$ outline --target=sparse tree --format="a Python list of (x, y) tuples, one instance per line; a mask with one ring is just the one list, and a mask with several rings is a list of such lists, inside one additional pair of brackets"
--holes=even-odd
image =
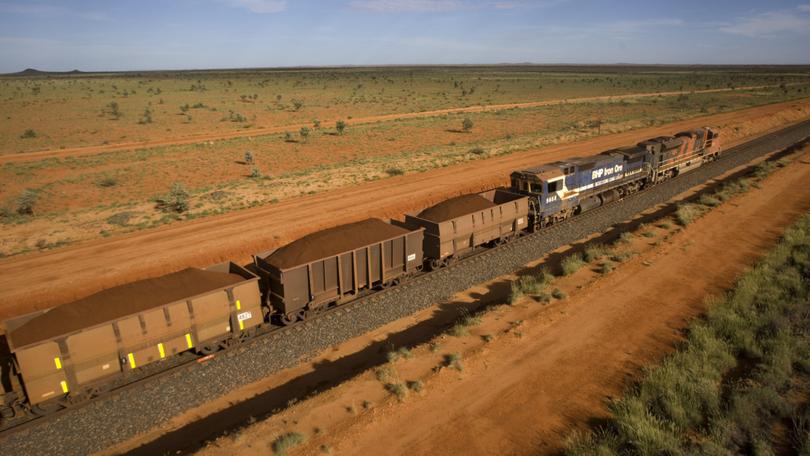
[(246, 151), (244, 155), (244, 160), (246, 164), (250, 164), (250, 165), (254, 164), (254, 156), (252, 152), (250, 151)]
[(462, 128), (464, 132), (470, 132), (474, 125), (472, 120), (469, 118), (465, 118), (462, 122)]
[(159, 207), (165, 211), (181, 213), (187, 211), (189, 207), (189, 194), (184, 185), (179, 182), (174, 182), (167, 196), (163, 200), (159, 200)]
[(255, 166), (253, 168), (252, 166), (250, 177), (254, 179), (258, 179), (262, 177), (262, 174), (259, 168)]
[(313, 121), (313, 127), (316, 129), (320, 129), (321, 124), (320, 120), (316, 119), (314, 120)]
[(295, 111), (299, 111), (303, 106), (304, 104), (302, 100), (300, 100), (294, 99), (293, 102), (294, 109)]
[(152, 123), (152, 111), (147, 107), (138, 122), (138, 123), (143, 125), (144, 124)]
[(310, 129), (307, 127), (302, 127), (299, 133), (302, 139), (306, 142), (310, 134)]
[(116, 101), (112, 101), (106, 105), (107, 113), (115, 120), (119, 119), (122, 115), (118, 104)]
[(16, 201), (16, 209), (18, 214), (23, 215), (34, 215), (34, 207), (37, 201), (38, 195), (36, 191), (32, 189), (25, 189), (21, 194)]
[(338, 120), (336, 123), (336, 130), (339, 135), (343, 134), (347, 126), (346, 122), (342, 120)]
[(285, 142), (294, 142), (292, 134), (289, 132), (285, 132), (284, 137)]

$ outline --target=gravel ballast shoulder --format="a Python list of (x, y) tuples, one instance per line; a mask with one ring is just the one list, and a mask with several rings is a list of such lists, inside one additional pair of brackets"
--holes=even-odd
[(731, 169), (749, 162), (757, 157), (789, 146), (810, 135), (810, 120), (733, 148), (721, 159), (607, 208), (584, 214), (571, 222), (552, 227), (537, 235), (527, 236), (500, 248), (485, 252), (448, 268), (426, 275), (331, 312), (318, 319), (261, 338), (218, 356), (204, 364), (192, 363), (168, 374), (100, 398), (84, 406), (66, 410), (52, 417), (32, 422), (22, 430), (11, 430), (0, 437), (0, 454), (31, 455), (51, 454), (70, 455), (97, 452), (164, 424), (173, 417), (242, 386), (297, 364), (303, 358), (442, 301), (457, 292), (516, 270), (551, 250), (605, 230)]

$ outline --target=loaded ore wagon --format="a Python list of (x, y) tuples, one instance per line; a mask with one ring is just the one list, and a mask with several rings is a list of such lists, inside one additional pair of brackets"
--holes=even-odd
[(43, 411), (69, 397), (92, 396), (117, 377), (123, 376), (138, 368), (188, 350), (213, 351), (230, 339), (249, 333), (263, 321), (258, 277), (234, 263), (221, 263), (204, 269), (190, 268), (155, 278), (143, 280), (108, 289), (73, 302), (6, 321), (6, 335), (11, 352), (16, 356), (17, 366), (32, 412)]
[(406, 214), (405, 221), (401, 225), (409, 229), (423, 228), (425, 232), (423, 247), (425, 256), (429, 261), (431, 269), (439, 268), (452, 260), (484, 244), (505, 242), (515, 237), (528, 227), (528, 218), (529, 212), (528, 197), (498, 189), (476, 194), (463, 195), (440, 203), (424, 210), (417, 214)]
[(403, 278), (421, 269), (423, 260), (422, 247), (423, 231), (419, 229), (409, 230), (373, 218), (309, 234), (279, 249), (254, 256), (254, 263), (262, 279), (263, 291), (269, 307), (280, 316), (282, 323), (289, 324), (305, 318), (312, 313), (357, 297), (364, 289), (383, 288), (397, 283)]

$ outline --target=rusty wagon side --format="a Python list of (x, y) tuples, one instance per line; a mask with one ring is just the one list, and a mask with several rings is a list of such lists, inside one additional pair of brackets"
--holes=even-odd
[[(213, 350), (229, 339), (251, 331), (263, 321), (258, 277), (235, 263), (225, 262), (202, 269), (189, 269), (108, 289), (83, 299), (44, 311), (9, 320), (5, 324), (10, 349), (16, 356), (17, 368), (33, 411), (66, 400), (68, 396), (92, 395), (114, 379), (138, 368), (188, 350)], [(140, 300), (120, 302), (121, 297), (142, 296)], [(194, 294), (182, 295), (189, 288)], [(202, 279), (214, 279), (203, 284)]]
[(529, 200), (527, 196), (516, 194), (500, 188), (476, 194), (492, 203), (491, 206), (478, 210), (473, 210), (447, 220), (432, 220), (413, 214), (406, 214), (404, 222), (399, 222), (402, 226), (412, 229), (422, 228), (425, 230), (423, 250), (431, 268), (435, 269), (446, 264), (451, 260), (470, 251), (475, 248), (491, 242), (505, 242), (515, 237), (529, 226)]
[(310, 313), (353, 299), (365, 289), (384, 288), (421, 269), (423, 260), (422, 245), (423, 229), (409, 230), (389, 224), (377, 219), (369, 219), (358, 222), (336, 227), (310, 234), (277, 250), (262, 253), (254, 256), (254, 265), (262, 278), (264, 294), (270, 308), (279, 315), (283, 323), (288, 324), (304, 318)]

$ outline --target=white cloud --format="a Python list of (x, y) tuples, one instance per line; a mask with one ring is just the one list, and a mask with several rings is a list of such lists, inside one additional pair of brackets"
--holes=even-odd
[(746, 17), (739, 18), (734, 22), (719, 28), (723, 32), (754, 38), (772, 36), (783, 33), (794, 33), (805, 34), (810, 33), (810, 16), (802, 13), (810, 13), (810, 5), (799, 5), (796, 9), (790, 10), (769, 11)]
[(436, 12), (451, 11), (461, 9), (463, 5), (462, 1), (458, 0), (354, 0), (349, 3), (352, 8), (382, 12)]
[(287, 6), (287, 0), (221, 0), (232, 6), (244, 8), (252, 12), (261, 14), (270, 13), (277, 13), (285, 10)]

